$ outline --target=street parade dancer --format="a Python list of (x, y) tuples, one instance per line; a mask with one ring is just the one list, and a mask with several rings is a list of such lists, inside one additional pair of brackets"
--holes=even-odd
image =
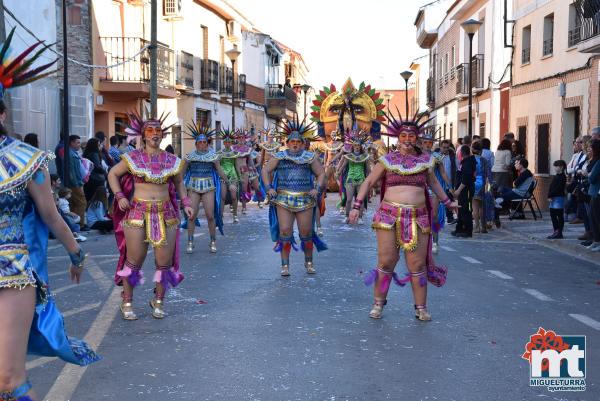
[(201, 200), (206, 217), (210, 236), (209, 249), (210, 253), (216, 253), (216, 228), (223, 234), (223, 225), (221, 211), (222, 204), (221, 199), (221, 181), (227, 186), (227, 177), (220, 165), (219, 156), (210, 145), (216, 134), (215, 130), (190, 123), (187, 127), (190, 135), (194, 140), (196, 149), (185, 156), (184, 181), (191, 203), (193, 214), (187, 223), (188, 239), (186, 251), (189, 254), (193, 253), (195, 224), (199, 211), (199, 205)]
[[(63, 317), (57, 307), (48, 285), (47, 253), (49, 229), (68, 252), (70, 260), (69, 272), (72, 281), (78, 284), (84, 267), (85, 255), (68, 227), (59, 214), (51, 192), (50, 177), (47, 168), (54, 155), (9, 137), (4, 127), (0, 125), (0, 247), (0, 401), (33, 401), (37, 398), (27, 377), (26, 360), (28, 353), (48, 357), (58, 357), (67, 362), (83, 366), (99, 360), (99, 356), (84, 342), (68, 336), (65, 331)], [(8, 56), (11, 52), (10, 46), (15, 29), (13, 28), (0, 50), (0, 115), (6, 116), (7, 108), (2, 99), (5, 90), (32, 82), (51, 73), (42, 73), (52, 66), (55, 61), (30, 70), (30, 65), (48, 48), (40, 41), (19, 54)], [(25, 58), (41, 45), (41, 49), (30, 58)]]
[[(360, 187), (370, 172), (371, 167), (370, 162), (371, 157), (369, 152), (369, 148), (371, 141), (369, 134), (362, 130), (355, 129), (346, 132), (346, 143), (351, 151), (344, 154), (338, 166), (338, 175), (345, 177), (343, 184), (347, 198), (345, 209), (345, 223), (349, 222), (348, 218), (354, 201)], [(362, 218), (366, 206), (363, 204), (360, 211), (358, 223), (363, 224)]]
[(238, 223), (239, 221), (237, 214), (238, 210), (238, 198), (240, 182), (242, 162), (239, 153), (232, 147), (236, 140), (236, 134), (232, 131), (228, 129), (223, 129), (218, 133), (218, 137), (222, 140), (223, 147), (218, 153), (222, 170), (223, 170), (227, 178), (226, 182), (221, 189), (221, 220), (223, 217), (224, 205), (229, 203), (233, 214), (233, 223)]
[[(434, 171), (437, 180), (446, 194), (451, 187), (451, 182), (447, 175), (443, 165), (443, 159), (445, 156), (439, 152), (433, 150), (434, 140), (435, 142), (434, 135), (431, 130), (427, 130), (422, 136), (420, 140), (420, 147), (424, 153), (430, 153), (435, 162)], [(439, 199), (433, 191), (431, 187), (428, 187), (428, 190), (431, 202), (432, 210), (432, 229), (433, 240), (432, 247), (432, 251), (435, 255), (438, 251), (439, 239), (439, 233), (444, 226), (446, 217), (445, 205), (441, 204)]]
[(276, 243), (274, 250), (281, 253), (281, 276), (289, 276), (289, 260), (291, 249), (297, 249), (293, 231), (294, 219), (297, 222), (301, 246), (305, 256), (305, 268), (308, 274), (316, 273), (313, 260), (313, 247), (320, 251), (327, 249), (325, 244), (316, 234), (315, 219), (317, 200), (324, 190), (325, 180), (325, 173), (323, 167), (315, 154), (305, 149), (307, 139), (315, 138), (315, 133), (311, 126), (301, 122), (297, 119), (283, 123), (280, 134), (286, 138), (287, 150), (276, 152), (263, 169), (262, 176), (270, 199), (269, 216), (271, 235), (272, 240)]
[(262, 153), (258, 144), (258, 137), (252, 134), (248, 140), (248, 144), (252, 149), (250, 154), (248, 163), (249, 175), (248, 177), (249, 181), (249, 190), (254, 190), (254, 195), (252, 196), (252, 200), (257, 202), (258, 207), (262, 210), (266, 195), (266, 191), (262, 182), (261, 174), (262, 168)]
[(237, 153), (237, 161), (239, 164), (240, 180), (239, 197), (242, 204), (242, 214), (247, 214), (247, 204), (252, 198), (252, 194), (250, 186), (251, 178), (251, 169), (255, 171), (251, 156), (253, 149), (249, 144), (251, 137), (249, 132), (242, 130), (237, 130), (235, 133), (235, 142), (232, 146), (233, 150)]
[(130, 113), (128, 126), (125, 131), (129, 136), (138, 138), (138, 149), (122, 155), (122, 160), (109, 171), (108, 181), (117, 201), (113, 216), (116, 240), (120, 255), (114, 280), (116, 285), (123, 285), (121, 309), (123, 320), (137, 320), (133, 305), (133, 289), (143, 283), (142, 266), (147, 255), (149, 243), (154, 247), (156, 269), (153, 278), (155, 284), (154, 297), (150, 302), (152, 316), (157, 319), (165, 318), (164, 297), (169, 287), (176, 287), (184, 278), (179, 268), (179, 208), (178, 195), (187, 218), (191, 219), (193, 212), (190, 199), (187, 194), (182, 175), (183, 160), (161, 149), (160, 144), (168, 128), (162, 128), (165, 118), (144, 120), (138, 113)]
[[(374, 216), (372, 226), (376, 231), (378, 247), (378, 267), (369, 272), (364, 279), (366, 284), (374, 284), (374, 304), (370, 314), (371, 318), (380, 319), (387, 301), (387, 294), (392, 281), (401, 286), (411, 281), (414, 300), (415, 316), (418, 320), (425, 321), (432, 320), (426, 306), (427, 280), (436, 286), (443, 286), (446, 280), (447, 268), (435, 265), (433, 260), (431, 226), (432, 208), (427, 188), (431, 187), (442, 203), (452, 209), (457, 209), (457, 204), (448, 198), (436, 178), (433, 169), (436, 163), (431, 155), (423, 152), (417, 145), (417, 139), (425, 133), (428, 121), (422, 122), (426, 115), (418, 114), (411, 120), (396, 119), (393, 115), (388, 114), (388, 135), (398, 137), (398, 150), (383, 156), (361, 186), (350, 216), (350, 223), (357, 223), (365, 199), (371, 187), (381, 180), (381, 203)], [(394, 271), (399, 258), (399, 250), (404, 250), (408, 273), (401, 279)]]
[[(321, 222), (321, 218), (325, 215), (326, 210), (327, 184), (327, 174), (326, 176), (324, 189), (317, 202), (317, 213), (315, 214), (316, 226), (316, 232), (319, 237), (322, 237), (324, 234)], [(325, 166), (325, 160), (328, 149), (327, 144), (320, 138), (314, 141), (307, 140), (307, 144), (309, 145), (309, 150), (315, 154), (320, 162), (322, 166)], [(315, 186), (317, 185), (315, 182)]]

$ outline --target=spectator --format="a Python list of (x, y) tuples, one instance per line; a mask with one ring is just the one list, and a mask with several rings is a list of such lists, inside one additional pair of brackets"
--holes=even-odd
[(589, 250), (596, 252), (600, 252), (600, 161), (600, 140), (594, 139), (591, 143), (591, 159), (588, 165), (588, 179), (589, 183), (588, 194), (590, 197), (590, 224), (593, 235), (593, 242), (588, 247)]
[(111, 167), (115, 165), (116, 163), (110, 155), (108, 150), (106, 148), (106, 136), (104, 132), (102, 131), (98, 131), (97, 133), (96, 131), (94, 138), (98, 140), (99, 141), (102, 160), (106, 165), (106, 172)]
[(58, 191), (58, 200), (57, 205), (59, 212), (73, 233), (75, 239), (79, 242), (83, 242), (87, 240), (87, 238), (79, 234), (81, 220), (80, 216), (70, 211), (70, 200), (72, 196), (72, 191), (68, 188), (60, 188)]
[[(442, 140), (440, 146), (440, 153), (445, 156), (442, 160), (444, 171), (445, 169), (446, 176), (450, 178), (451, 182), (451, 188), (456, 188), (456, 179), (457, 173), (456, 156), (454, 150), (451, 146), (451, 142), (448, 140)], [(450, 209), (446, 208), (447, 224), (455, 224), (455, 219), (453, 213)]]
[[(96, 194), (98, 188), (102, 188), (106, 194), (106, 191), (106, 172), (102, 164), (102, 156), (99, 139), (94, 138), (90, 138), (87, 143), (83, 155), (83, 157), (91, 161), (93, 166), (89, 179), (84, 185), (84, 190), (86, 201), (89, 202)], [(103, 202), (106, 208), (106, 195), (96, 199)]]
[(512, 143), (513, 142), (515, 141), (515, 137), (514, 133), (510, 132), (504, 133), (503, 140), (507, 140)]
[(553, 164), (556, 173), (553, 178), (548, 191), (548, 194), (550, 214), (554, 231), (553, 234), (547, 237), (549, 239), (563, 239), (564, 219), (564, 212), (566, 188), (566, 176), (565, 172), (567, 167), (565, 160), (556, 160)]
[(591, 131), (591, 139), (596, 139), (600, 140), (600, 126), (595, 126)]
[(478, 135), (473, 135), (471, 139), (472, 139), (472, 143), (477, 142), (475, 141), (480, 141), (481, 139), (482, 138)]
[(113, 230), (113, 220), (107, 217), (106, 209), (102, 201), (103, 197), (105, 197), (105, 192), (104, 188), (97, 188), (96, 192), (93, 197), (89, 200), (86, 215), (87, 219), (87, 223), (91, 229), (99, 230), (102, 235), (110, 232)]
[[(498, 192), (499, 196), (496, 200), (495, 222), (497, 227), (500, 228), (499, 209), (510, 206), (510, 201), (526, 196), (534, 179), (532, 174), (528, 167), (528, 160), (524, 158), (516, 160), (515, 164), (515, 168), (518, 174), (518, 176), (514, 182), (514, 188), (506, 187), (499, 187)], [(521, 209), (521, 215), (517, 218), (524, 218), (524, 215)]]
[[(585, 178), (582, 173), (588, 160), (586, 152), (584, 148), (591, 141), (591, 136), (587, 135), (575, 139), (573, 143), (573, 155), (570, 161), (567, 165), (567, 170), (566, 170), (568, 181), (567, 187), (568, 199), (567, 213), (575, 216), (568, 222), (571, 224), (584, 224), (586, 219), (585, 199), (588, 197), (586, 191), (579, 190)], [(590, 240), (592, 235), (591, 231), (586, 226), (586, 232), (581, 240)]]
[(492, 166), (493, 181), (497, 187), (509, 187), (511, 182), (511, 161), (512, 157), (511, 146), (511, 142), (507, 139), (503, 139), (500, 143), (495, 154), (494, 163)]
[(494, 153), (491, 150), (491, 141), (487, 138), (481, 138), (480, 142), (482, 146), (482, 151), (481, 156), (487, 160), (490, 167), (490, 170), (493, 165), (494, 165), (495, 159)]
[(84, 186), (82, 160), (79, 152), (81, 149), (81, 140), (79, 136), (75, 135), (71, 135), (69, 138), (69, 150), (70, 154), (69, 173), (69, 188), (72, 192), (71, 197), (69, 202), (71, 211), (80, 216), (80, 222), (82, 231), (87, 231), (90, 230), (86, 227), (85, 222), (86, 199), (83, 186)]
[(595, 163), (593, 160), (593, 151), (590, 141), (584, 139), (583, 144), (583, 150), (586, 154), (586, 161), (582, 169), (577, 171), (576, 174), (578, 178), (577, 185), (575, 192), (579, 205), (583, 204), (584, 210), (582, 215), (585, 232), (582, 236), (578, 237), (579, 240), (583, 240), (582, 245), (589, 246), (593, 244), (593, 236), (591, 216), (591, 197), (589, 194), (589, 185), (590, 187), (589, 175)]
[(487, 233), (486, 191), (491, 179), (491, 168), (488, 161), (481, 154), (483, 149), (480, 141), (474, 141), (471, 147), (471, 151), (476, 162), (474, 189), (473, 203), (473, 217), (475, 224), (474, 232), (479, 233)]
[(165, 151), (169, 153), (174, 155), (175, 153), (175, 151), (172, 145), (170, 144), (166, 146)]
[(511, 147), (511, 164), (512, 178), (513, 180), (517, 178), (518, 174), (518, 173), (514, 167), (517, 159), (526, 158), (525, 154), (525, 150), (522, 143), (520, 141), (516, 140), (512, 142)]
[(64, 142), (62, 138), (62, 132), (61, 134), (61, 138), (56, 146), (54, 150), (54, 153), (56, 157), (55, 162), (57, 172), (60, 177), (64, 177), (63, 171), (64, 149)]
[(455, 196), (458, 200), (459, 207), (458, 212), (458, 220), (455, 231), (451, 234), (458, 237), (472, 237), (473, 228), (472, 209), (472, 201), (474, 194), (476, 163), (475, 159), (471, 154), (470, 147), (464, 144), (458, 149), (461, 156), (460, 183), (455, 192)]
[(110, 146), (109, 151), (108, 151), (112, 159), (115, 163), (115, 164), (119, 162), (121, 159), (122, 152), (119, 148), (121, 145), (121, 141), (119, 136), (117, 135), (113, 135), (115, 136), (110, 137)]
[(38, 135), (34, 133), (29, 133), (25, 136), (24, 141), (24, 142), (36, 148), (39, 148), (39, 144)]

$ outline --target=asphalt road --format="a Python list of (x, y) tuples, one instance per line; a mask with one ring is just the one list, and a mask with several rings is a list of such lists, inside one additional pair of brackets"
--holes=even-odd
[[(434, 320), (427, 324), (414, 320), (410, 288), (392, 287), (383, 320), (368, 319), (373, 290), (363, 285), (360, 273), (375, 267), (375, 238), (368, 225), (353, 227), (342, 224), (331, 197), (324, 227), (329, 250), (314, 257), (318, 275), (306, 276), (301, 253), (291, 255), (291, 278), (280, 278), (278, 254), (273, 253), (267, 226), (267, 210), (252, 205), (239, 224), (233, 225), (226, 214), (226, 236), (218, 238), (219, 253), (209, 255), (207, 234), (204, 227), (198, 231), (196, 253), (182, 256), (182, 268), (187, 278), (166, 300), (167, 318), (160, 321), (152, 319), (147, 303), (152, 294), (149, 283), (136, 292), (134, 303), (140, 319), (134, 322), (123, 321), (118, 313), (119, 291), (111, 284), (117, 253), (113, 236), (91, 235), (84, 248), (92, 254), (84, 282), (78, 286), (70, 285), (66, 272), (67, 256), (55, 243), (50, 248), (51, 284), (71, 335), (88, 339), (105, 359), (84, 369), (54, 359), (31, 357), (28, 364), (30, 377), (39, 394), (52, 401), (139, 400), (300, 401), (459, 400), (600, 400), (600, 263), (580, 260), (502, 230), (468, 240), (456, 240), (445, 232), (437, 260), (449, 267), (448, 283), (442, 288), (429, 287), (428, 305)], [(562, 335), (587, 335), (586, 374), (586, 392), (554, 392), (529, 386), (529, 364), (521, 357), (526, 343), (540, 326)], [(146, 277), (151, 277), (154, 262), (150, 254), (146, 264)], [(396, 271), (406, 270), (401, 261)]]

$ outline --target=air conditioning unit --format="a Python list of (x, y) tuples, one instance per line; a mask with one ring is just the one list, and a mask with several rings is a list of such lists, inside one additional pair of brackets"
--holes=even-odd
[(183, 0), (163, 0), (163, 16), (170, 20), (178, 20), (183, 18), (182, 9), (182, 4)]

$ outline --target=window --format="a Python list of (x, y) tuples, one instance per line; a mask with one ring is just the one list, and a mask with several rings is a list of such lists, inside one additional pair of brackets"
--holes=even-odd
[(444, 59), (444, 75), (447, 75), (448, 71), (449, 61), (449, 57), (448, 53), (446, 53)]
[(568, 39), (568, 47), (570, 48), (576, 46), (581, 40), (581, 26), (579, 22), (578, 22), (576, 5), (574, 3), (569, 5), (569, 16)]
[(210, 111), (198, 108), (196, 108), (196, 123), (204, 127), (211, 127)]
[(543, 53), (542, 51), (543, 56), (548, 56), (553, 54), (553, 42), (554, 20), (554, 14), (550, 14), (544, 18), (543, 44)]
[[(450, 123), (449, 128), (449, 139), (451, 139), (452, 141), (453, 135), (453, 123)], [(446, 139), (445, 137), (444, 139)]]
[(224, 38), (223, 36), (219, 36), (220, 42), (220, 59), (219, 61), (222, 66), (225, 62), (225, 47)]
[(451, 55), (451, 68), (454, 68), (456, 65), (456, 46), (454, 45), (452, 46)]
[[(215, 129), (217, 133), (221, 131), (221, 121), (215, 121)], [(218, 140), (216, 141), (214, 141), (216, 150), (220, 150), (221, 149), (222, 141)]]
[(521, 63), (523, 64), (527, 64), (530, 62), (531, 48), (531, 25), (524, 27), (522, 33), (522, 56)]
[(524, 149), (524, 154), (527, 155), (527, 127), (525, 126), (519, 126), (518, 129), (517, 140), (520, 142)]
[(479, 135), (481, 138), (485, 138), (486, 136), (486, 123), (484, 122), (480, 122), (479, 129)]
[(549, 174), (550, 170), (549, 155), (550, 151), (549, 134), (550, 126), (548, 123), (538, 124), (537, 143), (537, 157), (536, 172), (539, 174)]
[(208, 47), (209, 40), (208, 35), (208, 28), (205, 26), (201, 26), (202, 32), (203, 53), (203, 59), (206, 60), (209, 58)]
[(486, 29), (485, 20), (481, 20), (481, 24), (479, 28), (477, 36), (478, 48), (478, 54), (485, 54), (485, 31)]
[(443, 126), (443, 139), (446, 139), (446, 130), (447, 126), (445, 122)]

